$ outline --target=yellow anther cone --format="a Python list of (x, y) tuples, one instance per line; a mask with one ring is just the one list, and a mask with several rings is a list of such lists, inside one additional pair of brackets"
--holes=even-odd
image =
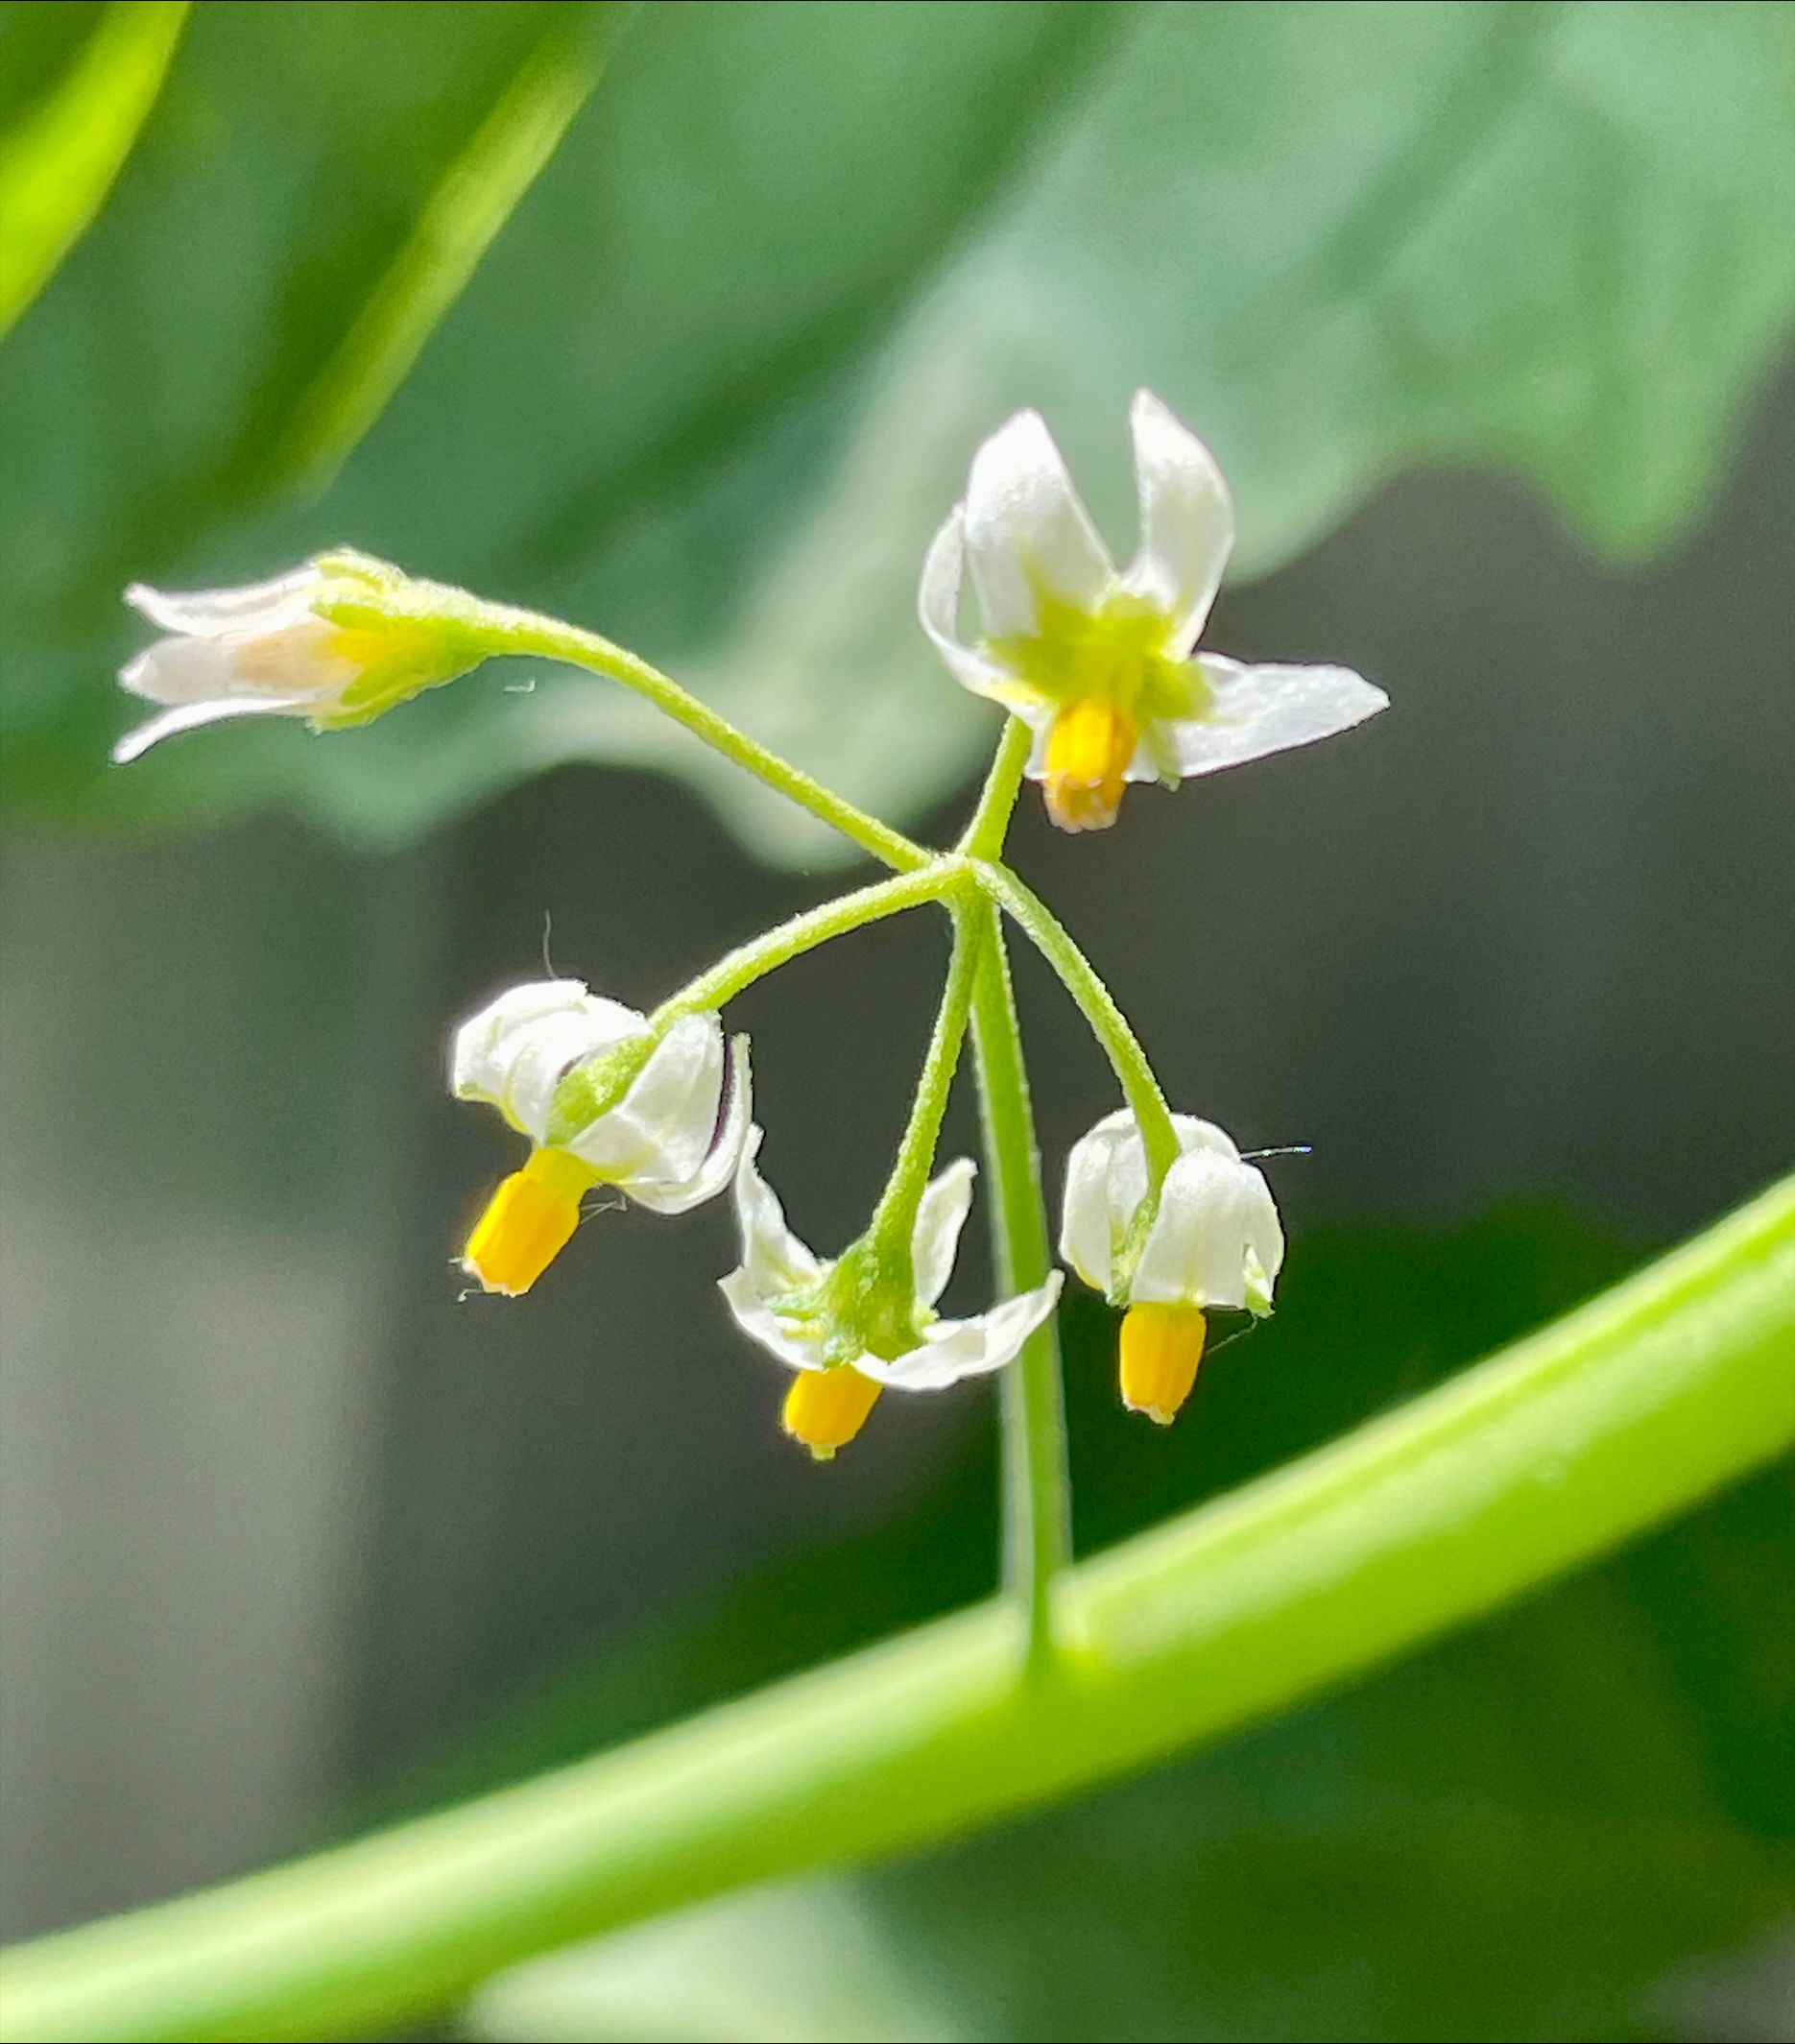
[(1078, 700), (1059, 712), (1049, 733), (1045, 763), (1044, 797), (1051, 820), (1063, 830), (1077, 831), (1109, 828), (1115, 820), (1124, 789), (1126, 770), (1134, 756), (1138, 733), (1133, 722), (1112, 702), (1099, 696)]
[(1144, 1412), (1159, 1425), (1168, 1425), (1190, 1393), (1202, 1356), (1207, 1333), (1205, 1314), (1199, 1308), (1181, 1305), (1144, 1304), (1132, 1307), (1124, 1317), (1120, 1338), (1120, 1383), (1123, 1401), (1130, 1410)]
[(826, 1460), (858, 1433), (880, 1394), (881, 1386), (848, 1363), (826, 1370), (802, 1370), (798, 1373), (784, 1402), (782, 1420), (786, 1433), (808, 1447), (816, 1459)]
[(526, 1293), (575, 1232), (580, 1218), (580, 1198), (598, 1177), (591, 1167), (562, 1150), (538, 1148), (522, 1170), (510, 1175), (499, 1187), (468, 1238), (461, 1266), (489, 1291), (513, 1296)]

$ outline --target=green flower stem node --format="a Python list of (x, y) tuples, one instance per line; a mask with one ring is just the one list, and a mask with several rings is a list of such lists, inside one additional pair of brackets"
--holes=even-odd
[(1574, 1313), (1328, 1448), (1062, 1575), (1053, 1600), (1064, 1650), (1051, 1682), (1017, 1681), (1020, 1615), (1008, 1600), (969, 1611), (540, 1779), (234, 1884), (13, 1949), (0, 1968), (0, 2036), (16, 2039), (344, 2037), (421, 2017), (513, 1960), (758, 1879), (923, 1845), (1083, 1789), (1240, 1727), (1532, 1589), (1786, 1450), (1795, 1431), (1795, 1178)]

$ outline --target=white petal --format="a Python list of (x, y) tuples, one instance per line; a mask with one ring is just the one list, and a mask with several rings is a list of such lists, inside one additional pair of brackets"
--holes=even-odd
[(514, 1125), (539, 1142), (545, 1140), (555, 1089), (570, 1069), (599, 1051), (646, 1029), (644, 1018), (619, 1003), (589, 995), (581, 980), (529, 982), (507, 991), (463, 1024), (456, 1033), (451, 1072), (451, 1088), (460, 1096), (486, 1099), (498, 1108)]
[(1039, 714), (1051, 711), (990, 655), (962, 641), (958, 635), (958, 608), (964, 569), (965, 505), (956, 505), (930, 543), (919, 587), (918, 611), (922, 627), (952, 675), (971, 691), (1012, 706), (1025, 705)]
[(1041, 1287), (1012, 1298), (972, 1318), (936, 1322), (926, 1333), (922, 1345), (890, 1361), (870, 1356), (856, 1359), (855, 1368), (883, 1384), (906, 1390), (942, 1389), (969, 1376), (1000, 1369), (1014, 1359), (1030, 1335), (1052, 1313), (1063, 1285), (1063, 1274), (1055, 1270)]
[(735, 1320), (744, 1333), (789, 1367), (803, 1370), (824, 1369), (820, 1339), (806, 1338), (796, 1323), (783, 1320), (765, 1303), (745, 1267), (741, 1267), (717, 1282)]
[(1333, 666), (1247, 665), (1205, 652), (1198, 661), (1213, 698), (1206, 716), (1176, 722), (1169, 730), (1181, 775), (1189, 776), (1209, 772), (1328, 736), (1357, 724), (1388, 706), (1388, 695), (1352, 670)]
[(1075, 1144), (1069, 1156), (1062, 1214), (1060, 1255), (1085, 1282), (1107, 1293), (1112, 1287), (1113, 1260), (1121, 1248), (1134, 1213), (1148, 1189), (1144, 1149), (1132, 1113), (1120, 1109), (1102, 1119)]
[(972, 1202), (972, 1186), (976, 1168), (971, 1160), (961, 1157), (928, 1185), (919, 1204), (912, 1243), (915, 1292), (921, 1303), (932, 1307), (945, 1288), (952, 1270), (959, 1237)]
[(1234, 509), (1226, 481), (1209, 450), (1152, 392), (1137, 391), (1130, 414), (1140, 520), (1140, 551), (1122, 580), (1123, 587), (1172, 618), (1171, 645), (1182, 654), (1190, 651), (1211, 607), (1235, 538)]
[(735, 1276), (746, 1282), (760, 1299), (778, 1298), (813, 1284), (822, 1272), (816, 1256), (789, 1230), (778, 1199), (757, 1171), (756, 1160), (764, 1132), (756, 1125), (750, 1127), (736, 1170), (734, 1195), (741, 1244), (742, 1264)]
[(670, 1027), (618, 1105), (587, 1124), (565, 1147), (629, 1192), (638, 1178), (648, 1190), (672, 1188), (691, 1179), (701, 1166), (715, 1139), (724, 1074), (725, 1056), (720, 1021), (714, 1015), (683, 1017)]
[(1167, 1174), (1159, 1210), (1132, 1283), (1130, 1296), (1136, 1303), (1180, 1303), (1205, 1307), (1241, 1308), (1246, 1302), (1249, 1250), (1262, 1243), (1272, 1252), (1271, 1275), (1281, 1259), (1282, 1239), (1269, 1190), (1256, 1168), (1203, 1146), (1186, 1151)]
[(155, 702), (172, 705), (220, 700), (239, 692), (227, 642), (189, 637), (161, 638), (138, 654), (119, 673), (119, 684), (130, 692)]
[(708, 1152), (694, 1174), (682, 1183), (674, 1184), (635, 1177), (625, 1188), (630, 1196), (652, 1211), (667, 1214), (682, 1214), (721, 1192), (735, 1174), (752, 1118), (752, 1085), (747, 1036), (735, 1036), (730, 1045), (730, 1094), (722, 1124)]
[(966, 553), (970, 575), (982, 608), (986, 637), (1033, 636), (1038, 624), (1035, 589), (1038, 584), (1083, 613), (1095, 613), (1115, 576), (1110, 557), (1075, 490), (1059, 450), (1039, 412), (1017, 412), (981, 445), (972, 462), (966, 503)]
[(310, 700), (258, 696), (234, 698), (176, 707), (139, 726), (120, 739), (111, 750), (113, 763), (127, 764), (167, 736), (224, 719), (261, 714), (303, 714)]
[(125, 600), (167, 633), (204, 637), (276, 630), (302, 617), (326, 578), (312, 562), (284, 575), (260, 584), (196, 592), (167, 592), (137, 583), (125, 590)]

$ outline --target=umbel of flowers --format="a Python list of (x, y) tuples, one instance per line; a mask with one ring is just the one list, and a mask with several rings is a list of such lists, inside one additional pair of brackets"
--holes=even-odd
[[(918, 595), (921, 626), (956, 681), (1010, 713), (976, 811), (957, 846), (933, 854), (780, 760), (634, 655), (558, 620), (494, 606), (344, 549), (254, 587), (175, 595), (133, 585), (127, 597), (167, 634), (122, 670), (122, 685), (160, 708), (114, 748), (121, 764), (180, 731), (246, 715), (297, 718), (322, 733), (354, 727), (501, 654), (555, 658), (626, 685), (892, 867), (897, 877), (825, 904), (740, 948), (650, 1013), (557, 977), (511, 986), (455, 1029), (449, 1063), (454, 1094), (491, 1106), (529, 1147), (492, 1193), (463, 1248), (462, 1270), (483, 1290), (515, 1299), (529, 1292), (577, 1233), (585, 1196), (601, 1186), (670, 1217), (732, 1190), (741, 1261), (719, 1284), (738, 1328), (788, 1372), (784, 1430), (822, 1460), (855, 1437), (885, 1390), (922, 1394), (997, 1371), (1017, 1372), (1026, 1483), (1064, 1486), (1064, 1459), (1038, 1452), (1058, 1422), (1052, 1318), (1063, 1276), (1026, 1244), (1047, 1234), (1017, 1216), (1039, 1209), (1030, 1112), (1005, 960), (1001, 918), (1015, 922), (1060, 974), (1115, 1070), (1126, 1101), (1074, 1144), (1065, 1169), (1059, 1258), (1121, 1311), (1118, 1384), (1127, 1407), (1167, 1425), (1189, 1397), (1215, 1311), (1269, 1314), (1285, 1242), (1266, 1178), (1214, 1124), (1168, 1110), (1139, 1044), (1083, 953), (1002, 860), (1005, 831), (1024, 776), (1041, 783), (1051, 821), (1072, 832), (1113, 825), (1129, 781), (1179, 782), (1346, 730), (1385, 706), (1382, 692), (1344, 666), (1247, 665), (1198, 647), (1235, 533), (1230, 491), (1209, 450), (1148, 391), (1130, 410), (1140, 527), (1133, 563), (1117, 571), (1040, 415), (1017, 412), (973, 453), (967, 490), (929, 546)], [(953, 940), (945, 988), (890, 1177), (863, 1231), (834, 1256), (819, 1256), (794, 1234), (761, 1169), (746, 1038), (725, 1044), (727, 1002), (791, 957), (887, 915), (933, 902), (948, 911)], [(976, 1032), (1003, 1296), (970, 1316), (937, 1312), (974, 1197), (975, 1166), (966, 1157), (935, 1169), (943, 1116), (966, 1041)], [(979, 629), (962, 633), (968, 583)]]

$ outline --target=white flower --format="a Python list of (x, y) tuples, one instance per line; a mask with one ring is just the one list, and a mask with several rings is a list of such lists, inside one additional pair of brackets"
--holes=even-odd
[(1283, 1238), (1272, 1195), (1260, 1171), (1243, 1160), (1232, 1140), (1213, 1124), (1184, 1115), (1171, 1117), (1182, 1153), (1166, 1173), (1157, 1211), (1131, 1274), (1123, 1266), (1124, 1251), (1149, 1182), (1145, 1150), (1134, 1115), (1120, 1110), (1105, 1118), (1075, 1144), (1068, 1160), (1060, 1247), (1062, 1258), (1081, 1278), (1120, 1304), (1237, 1308), (1267, 1313), (1283, 1255)]
[[(581, 1194), (596, 1183), (611, 1184), (655, 1213), (679, 1214), (722, 1191), (735, 1170), (751, 1119), (751, 1089), (746, 1038), (735, 1039), (730, 1059), (729, 1101), (724, 1107), (726, 1062), (720, 1019), (714, 1014), (682, 1017), (656, 1041), (646, 1018), (620, 1003), (591, 995), (579, 980), (553, 980), (514, 987), (463, 1024), (453, 1040), (451, 1085), (457, 1096), (487, 1100), (536, 1145), (526, 1166), (504, 1182), (469, 1238), (463, 1266), (489, 1288), (515, 1294), (526, 1290), (574, 1232)], [(570, 1130), (559, 1127), (555, 1100), (562, 1082), (589, 1060), (616, 1058), (624, 1090), (615, 1102)]]
[(113, 761), (126, 764), (167, 736), (222, 719), (253, 715), (302, 717), (318, 730), (364, 723), (421, 689), (453, 679), (478, 662), (482, 655), (452, 623), (433, 618), (386, 618), (348, 628), (321, 615), (318, 605), (398, 587), (406, 578), (382, 563), (347, 552), (317, 559), (271, 582), (233, 589), (186, 593), (163, 592), (137, 583), (126, 589), (126, 600), (170, 636), (154, 643), (121, 670), (120, 684), (132, 694), (171, 707), (126, 735), (113, 749)]
[(760, 1176), (755, 1162), (763, 1132), (752, 1128), (736, 1169), (734, 1193), (741, 1239), (741, 1265), (719, 1283), (730, 1309), (744, 1332), (800, 1376), (786, 1403), (786, 1429), (823, 1456), (856, 1433), (882, 1387), (930, 1391), (1008, 1364), (1055, 1307), (1063, 1280), (1057, 1270), (1040, 1287), (966, 1319), (936, 1319), (932, 1310), (951, 1273), (958, 1238), (970, 1207), (975, 1166), (960, 1158), (928, 1185), (919, 1205), (912, 1239), (914, 1297), (908, 1304), (913, 1345), (892, 1358), (874, 1354), (830, 1318), (823, 1293), (833, 1265), (821, 1260), (790, 1231), (777, 1196)]
[[(1029, 776), (1043, 782), (1052, 819), (1065, 830), (1103, 828), (1114, 820), (1125, 780), (1177, 782), (1332, 734), (1387, 707), (1386, 694), (1349, 669), (1335, 666), (1249, 665), (1194, 648), (1220, 585), (1235, 531), (1231, 493), (1209, 452), (1150, 391), (1137, 392), (1130, 413), (1139, 507), (1140, 545), (1132, 566), (1118, 575), (1040, 414), (1018, 411), (974, 455), (965, 502), (955, 507), (929, 548), (918, 597), (921, 622), (961, 684), (1004, 705), (1037, 733)], [(985, 636), (973, 645), (957, 636), (962, 578), (969, 572), (982, 611)]]

